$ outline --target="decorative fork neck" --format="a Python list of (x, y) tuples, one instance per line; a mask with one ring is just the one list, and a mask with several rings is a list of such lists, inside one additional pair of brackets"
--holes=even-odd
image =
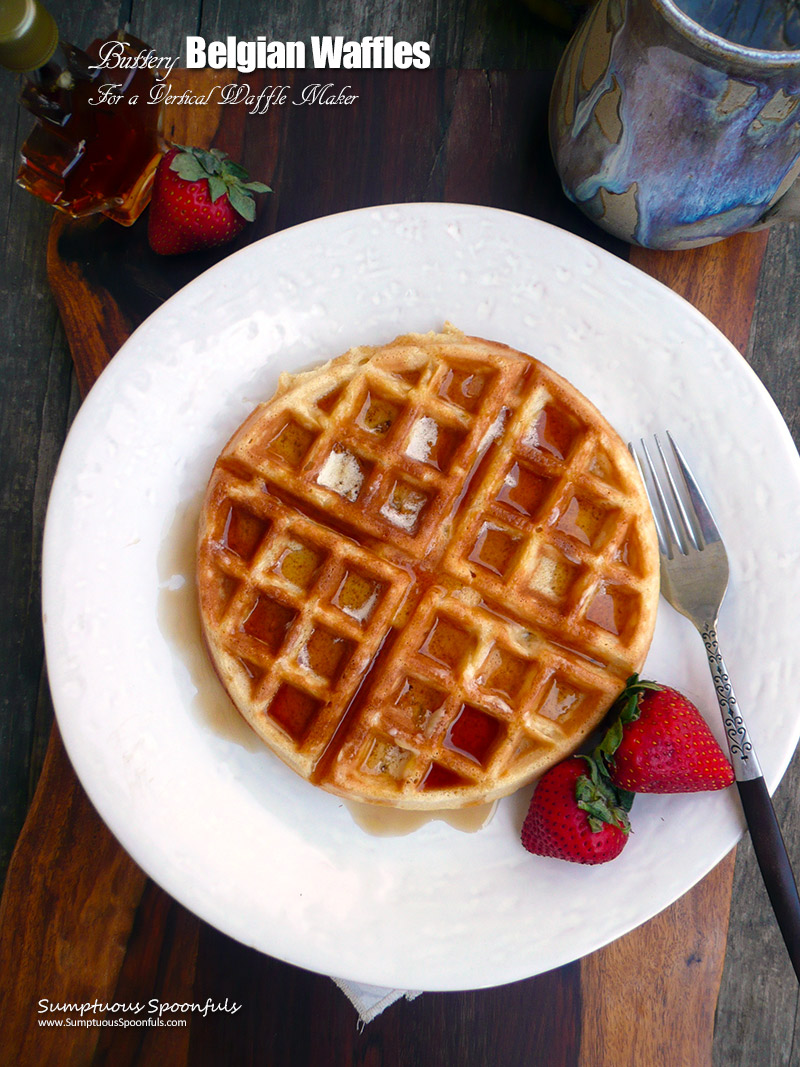
[(729, 751), (735, 775), (736, 781), (747, 781), (762, 777), (762, 771), (752, 744), (743, 718), (740, 714), (736, 698), (718, 642), (715, 623), (708, 623), (698, 627), (704, 643), (721, 712)]

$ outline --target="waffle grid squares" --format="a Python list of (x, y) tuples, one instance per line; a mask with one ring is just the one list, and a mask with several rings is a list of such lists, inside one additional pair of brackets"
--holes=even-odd
[(219, 460), (207, 494), (197, 567), (202, 611), (216, 668), (238, 707), (283, 759), (311, 781), (341, 795), (410, 807), (462, 806), (506, 793), (576, 747), (587, 736), (644, 655), (652, 631), (657, 593), (657, 552), (642, 492), (621, 442), (584, 398), (546, 367), (512, 350), (450, 332), (402, 338), (380, 349), (355, 349), (316, 374), (299, 375), (244, 423)]
[[(547, 763), (571, 736), (585, 737), (593, 725), (607, 695), (608, 683), (601, 670), (562, 648), (557, 653), (540, 642), (523, 651), (518, 637), (507, 631), (505, 643), (497, 638), (497, 627), (490, 629), (481, 611), (471, 613), (472, 626), (434, 591), (417, 608), (418, 630), (400, 635), (381, 681), (372, 692), (371, 706), (344, 745), (331, 782), (345, 792), (370, 790), (387, 801), (402, 795), (410, 801), (421, 792), (466, 788), (483, 776), (499, 781), (513, 766), (517, 753), (523, 748), (529, 762)], [(424, 635), (418, 648), (414, 643), (416, 634)]]
[[(409, 582), (408, 576), (299, 514), (289, 515), (281, 503), (257, 486), (244, 486), (219, 471), (213, 491), (228, 502), (219, 536), (207, 538), (200, 551), (219, 576), (231, 584), (232, 591), (216, 618), (226, 655), (222, 682), (243, 671), (247, 676), (248, 700), (256, 710), (263, 730), (270, 735), (277, 726), (298, 746), (297, 759), (309, 766), (319, 755), (339, 722), (339, 710), (325, 711), (334, 690), (341, 701), (349, 699), (380, 644)], [(231, 524), (261, 529), (257, 547), (247, 544), (247, 559), (234, 550), (244, 542), (230, 543)]]
[(626, 510), (629, 487), (621, 483), (595, 432), (570, 413), (563, 414), (544, 386), (534, 385), (511, 422), (537, 427), (544, 411), (551, 428), (543, 450), (532, 433), (509, 435), (517, 446), (493, 458), (484, 480), (482, 495), (471, 517), (453, 537), (445, 565), (459, 576), (468, 577), (489, 597), (514, 604), (520, 613), (532, 612), (542, 626), (565, 631), (614, 663), (626, 661), (625, 643), (637, 634), (636, 616), (644, 610), (640, 601), (650, 584), (650, 576), (637, 571), (622, 549), (632, 535), (631, 524), (620, 521)]
[[(501, 373), (481, 376), (480, 388), (468, 385), (477, 377), (448, 362), (434, 368), (426, 367), (413, 384), (375, 360), (340, 388), (309, 399), (303, 416), (278, 410), (257, 435), (243, 442), (238, 454), (244, 464), (311, 503), (329, 509), (340, 508), (344, 519), (363, 533), (378, 537), (391, 537), (413, 551), (415, 541), (422, 544), (452, 504), (457, 488), (456, 469), (467, 465), (489, 423), (501, 406), (504, 377)], [(450, 379), (457, 369), (462, 388), (469, 393), (453, 399)], [(480, 398), (486, 404), (477, 415), (474, 408)], [(347, 441), (340, 440), (342, 426), (347, 426)]]

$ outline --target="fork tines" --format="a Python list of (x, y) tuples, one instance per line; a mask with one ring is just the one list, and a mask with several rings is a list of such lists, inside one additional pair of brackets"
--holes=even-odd
[(654, 516), (661, 552), (669, 558), (673, 557), (675, 548), (684, 556), (692, 547), (702, 551), (708, 544), (720, 541), (720, 534), (709, 508), (685, 459), (669, 431), (665, 431), (671, 450), (669, 456), (665, 451), (657, 434), (653, 438), (657, 455), (655, 461), (645, 440), (641, 438), (638, 451), (632, 443), (628, 446), (642, 477)]

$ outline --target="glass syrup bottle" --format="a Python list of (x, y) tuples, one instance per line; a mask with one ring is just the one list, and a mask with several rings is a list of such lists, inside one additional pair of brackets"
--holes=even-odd
[[(60, 40), (55, 22), (37, 0), (3, 0), (0, 10), (0, 65), (25, 74), (19, 100), (36, 117), (36, 124), (22, 147), (17, 184), (72, 217), (83, 217), (100, 212), (123, 225), (132, 224), (148, 204), (156, 166), (165, 148), (161, 133), (162, 105), (148, 102), (155, 79), (153, 71), (143, 67), (104, 69), (99, 61), (103, 40), (94, 40), (85, 51)], [(126, 54), (132, 57), (148, 52), (146, 44), (121, 32), (107, 39), (121, 42)]]

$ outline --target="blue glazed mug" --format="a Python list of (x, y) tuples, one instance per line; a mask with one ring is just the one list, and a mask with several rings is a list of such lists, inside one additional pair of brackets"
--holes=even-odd
[(791, 0), (739, 0), (738, 4), (711, 0), (682, 0), (680, 8), (673, 0), (597, 0), (570, 42), (557, 71), (550, 104), (550, 138), (554, 159), (566, 194), (597, 224), (626, 241), (661, 250), (705, 245), (744, 230), (760, 228), (780, 216), (800, 216), (800, 188), (793, 187), (800, 168), (800, 15)]

